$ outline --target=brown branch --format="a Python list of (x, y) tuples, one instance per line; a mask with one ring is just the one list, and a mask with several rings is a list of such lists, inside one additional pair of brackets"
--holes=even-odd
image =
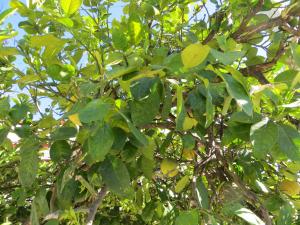
[(275, 56), (270, 60), (264, 63), (251, 66), (241, 69), (240, 72), (245, 76), (250, 76), (254, 77), (258, 80), (260, 84), (268, 84), (270, 83), (265, 77), (263, 74), (265, 71), (271, 68), (276, 64), (280, 57), (284, 54), (285, 50), (285, 40), (283, 40), (280, 44)]
[(246, 27), (249, 22), (255, 15), (257, 13), (260, 11), (264, 3), (264, 0), (259, 0), (259, 1), (255, 7), (250, 11), (251, 12), (247, 14), (242, 21), (239, 27), (231, 36), (234, 38), (236, 38), (239, 34), (243, 33)]
[[(94, 200), (89, 208), (81, 207), (75, 208), (74, 210), (75, 212), (88, 213), (88, 215), (86, 221), (86, 225), (92, 225), (98, 208), (101, 202), (107, 193), (107, 187), (105, 186), (103, 186), (99, 192), (96, 199)], [(60, 214), (63, 212), (60, 210), (59, 210), (51, 213), (50, 213), (44, 217), (43, 222), (54, 219), (58, 219)]]
[[(49, 220), (58, 219), (60, 214), (64, 211), (58, 210), (57, 211), (50, 213), (45, 216), (43, 220), (43, 223)], [(89, 210), (88, 208), (78, 207), (79, 208), (75, 208), (74, 211), (74, 212), (79, 213), (79, 212), (83, 213), (87, 213)]]
[(283, 25), (284, 21), (284, 20), (281, 16), (279, 17), (278, 17), (271, 19), (268, 21), (264, 23), (262, 23), (258, 25), (253, 25), (249, 26), (244, 29), (243, 29), (241, 33), (236, 33), (235, 36), (231, 36), (235, 39), (235, 41), (243, 43), (248, 41), (251, 36), (265, 30), (269, 29)]
[(215, 148), (216, 156), (219, 161), (222, 165), (224, 169), (224, 173), (233, 180), (233, 181), (239, 188), (246, 199), (248, 199), (251, 204), (255, 205), (258, 203), (260, 206), (260, 211), (266, 225), (271, 225), (273, 224), (268, 211), (264, 206), (257, 196), (250, 190), (249, 190), (239, 177), (233, 172), (229, 170), (229, 166), (226, 160), (223, 156), (221, 152), (220, 146), (216, 146)]
[(296, 37), (300, 37), (300, 29), (296, 30), (291, 27), (288, 23), (286, 23), (282, 25), (282, 29), (283, 29)]
[(98, 208), (101, 202), (105, 196), (107, 192), (107, 187), (105, 186), (103, 186), (98, 194), (97, 198), (95, 200), (92, 204), (89, 209), (89, 211), (86, 221), (86, 225), (92, 225)]
[(221, 23), (223, 20), (225, 16), (225, 12), (223, 11), (219, 11), (215, 14), (216, 20), (215, 25), (216, 27), (212, 29), (210, 33), (208, 35), (203, 42), (203, 44), (206, 44), (213, 39), (219, 30), (221, 25)]

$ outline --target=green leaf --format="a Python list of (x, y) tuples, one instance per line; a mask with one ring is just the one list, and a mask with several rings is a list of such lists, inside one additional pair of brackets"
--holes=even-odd
[(10, 9), (7, 9), (1, 12), (0, 15), (0, 24), (4, 22), (5, 19), (16, 11), (16, 9), (8, 8)]
[(212, 96), (210, 90), (210, 85), (207, 79), (204, 79), (204, 83), (206, 88), (206, 117), (205, 128), (209, 127), (212, 122), (213, 122), (214, 118), (214, 106), (212, 102)]
[(164, 89), (164, 93), (163, 106), (161, 112), (161, 116), (162, 120), (163, 120), (167, 119), (171, 110), (172, 106), (172, 99), (171, 88), (168, 86), (167, 85)]
[(51, 78), (52, 78), (59, 81), (68, 81), (72, 78), (71, 77), (75, 75), (75, 69), (72, 65), (64, 64), (66, 65), (52, 64), (47, 68), (47, 72)]
[(149, 123), (158, 115), (159, 111), (160, 101), (160, 97), (157, 91), (155, 89), (148, 97), (139, 101), (132, 101), (130, 105), (131, 109), (131, 116), (133, 123), (137, 126), (141, 126)]
[(148, 141), (145, 135), (132, 124), (132, 123), (123, 113), (119, 112), (125, 120), (127, 122), (129, 129), (135, 137), (142, 145), (146, 146), (148, 143)]
[(183, 177), (176, 183), (175, 190), (176, 193), (180, 193), (189, 183), (189, 175), (188, 177), (187, 175)]
[(29, 113), (29, 108), (27, 104), (18, 104), (13, 107), (12, 108), (9, 114), (10, 114), (10, 116), (13, 120), (15, 122), (19, 122), (21, 120), (26, 118), (28, 111)]
[(278, 132), (277, 125), (271, 121), (269, 121), (266, 117), (265, 119), (251, 126), (250, 137), (253, 147), (253, 153), (256, 158), (261, 159), (265, 158), (266, 156), (271, 150), (275, 145), (277, 142), (278, 136)]
[(95, 133), (91, 135), (88, 139), (88, 157), (94, 162), (96, 162), (103, 161), (106, 155), (111, 149), (114, 142), (114, 135), (112, 129), (107, 125), (105, 125), (98, 128)]
[(183, 125), (186, 114), (186, 111), (184, 106), (183, 93), (183, 88), (179, 86), (177, 86), (176, 97), (177, 95), (177, 107), (176, 116), (177, 114), (176, 121), (176, 129), (179, 131), (183, 130)]
[(223, 52), (218, 51), (214, 49), (210, 49), (212, 50), (210, 51), (213, 57), (224, 65), (230, 65), (238, 59), (244, 56), (245, 52), (241, 51), (231, 51), (223, 53)]
[(130, 184), (130, 177), (127, 169), (123, 162), (120, 159), (113, 157), (109, 158), (106, 158), (101, 164), (99, 169), (104, 182), (112, 192), (121, 197), (125, 197), (130, 198), (133, 194), (133, 190)]
[(265, 223), (250, 210), (246, 208), (240, 208), (238, 209), (234, 212), (238, 217), (239, 217), (246, 221), (248, 223), (252, 225), (265, 225)]
[(152, 78), (146, 77), (135, 81), (130, 84), (130, 91), (132, 95), (132, 97), (136, 100), (143, 100), (143, 99), (151, 94), (151, 90), (154, 91), (153, 88), (154, 85), (157, 84), (158, 79), (156, 78)]
[(151, 222), (152, 219), (155, 213), (155, 208), (156, 210), (157, 204), (154, 202), (152, 201), (147, 204), (146, 204), (145, 208), (144, 208), (141, 216), (144, 222), (145, 221), (147, 223)]
[(44, 216), (49, 213), (49, 209), (48, 204), (46, 197), (46, 190), (39, 190), (37, 194), (33, 200), (32, 204), (31, 209), (30, 219), (31, 225), (40, 225), (39, 220), (42, 216)]
[(66, 18), (60, 17), (62, 18), (56, 18), (55, 20), (60, 23), (69, 28), (72, 28), (74, 24), (74, 23), (70, 18)]
[(182, 140), (183, 148), (186, 149), (194, 149), (196, 141), (195, 141), (194, 137), (190, 134), (186, 134), (182, 136)]
[(40, 77), (38, 75), (34, 74), (32, 74), (24, 76), (17, 80), (18, 83), (23, 84), (29, 84), (40, 80)]
[(135, 45), (139, 44), (141, 40), (142, 36), (142, 34), (141, 36), (143, 30), (142, 29), (142, 25), (139, 20), (140, 19), (134, 18), (135, 19), (131, 18), (130, 18), (129, 21), (129, 25), (128, 30), (131, 37), (131, 39)]
[(261, 115), (256, 113), (253, 114), (253, 116), (250, 116), (245, 113), (246, 112), (241, 111), (239, 112), (235, 112), (230, 116), (230, 120), (229, 120), (228, 124), (234, 124), (239, 123), (250, 124), (259, 123), (257, 122), (261, 121)]
[(198, 211), (196, 210), (192, 210), (188, 211), (180, 211), (178, 216), (176, 218), (175, 225), (198, 225), (199, 223), (199, 218)]
[(59, 220), (50, 220), (44, 225), (59, 225)]
[(19, 53), (19, 52), (16, 48), (10, 47), (1, 47), (0, 50), (0, 57), (11, 56), (20, 54)]
[(78, 11), (82, 3), (82, 0), (60, 0), (60, 5), (63, 10), (65, 14), (70, 15), (71, 15)]
[(287, 85), (290, 89), (294, 89), (292, 88), (296, 87), (298, 88), (300, 85), (296, 85), (300, 83), (300, 72), (296, 70), (287, 70), (280, 73), (275, 77), (274, 81), (279, 83), (283, 83), (287, 84)]
[(5, 97), (5, 98), (0, 99), (0, 117), (4, 117), (7, 116), (8, 112), (9, 114), (10, 108), (9, 98)]
[(93, 100), (87, 104), (84, 108), (79, 111), (79, 117), (81, 122), (84, 123), (89, 123), (95, 121), (103, 121), (106, 116), (111, 112), (112, 108), (112, 104), (101, 99), (95, 99), (97, 100)]
[(203, 178), (202, 177), (198, 177), (196, 181), (196, 197), (198, 202), (200, 206), (201, 207), (207, 209), (209, 208), (209, 198), (207, 189), (204, 184), (203, 182)]
[(297, 66), (300, 67), (300, 47), (299, 43), (298, 45), (295, 43), (294, 43), (291, 45), (292, 55)]
[(45, 49), (42, 56), (46, 62), (47, 64), (51, 64), (52, 60), (52, 58), (56, 56), (61, 50), (66, 43), (67, 41), (56, 37), (52, 34), (48, 34), (40, 36), (35, 36), (31, 37), (29, 43), (31, 47), (37, 48), (39, 49), (45, 46)]
[(29, 139), (27, 139), (22, 145), (20, 151), (20, 164), (18, 169), (19, 179), (21, 183), (24, 187), (31, 187), (33, 184), (37, 175), (38, 169), (38, 162), (39, 160), (37, 151), (39, 147), (38, 143), (36, 141)]
[(291, 127), (287, 125), (278, 125), (278, 135), (279, 139), (278, 141), (280, 150), (290, 159), (296, 161), (300, 161), (300, 135), (298, 131)]
[(191, 68), (196, 66), (204, 62), (204, 61), (207, 57), (210, 51), (210, 47), (206, 45), (203, 45), (198, 43), (196, 44), (192, 44), (186, 47), (181, 53), (181, 57), (183, 64), (186, 68)]
[(233, 77), (227, 74), (223, 74), (222, 76), (226, 84), (226, 87), (229, 94), (236, 100), (238, 105), (242, 108), (244, 112), (248, 114), (250, 116), (252, 116), (253, 112), (253, 109), (251, 100), (246, 91), (240, 83), (236, 81)]
[(72, 127), (60, 127), (54, 131), (51, 136), (51, 137), (54, 141), (59, 140), (65, 140), (75, 136), (77, 133), (77, 132), (76, 128)]
[(131, 66), (127, 67), (118, 67), (114, 68), (111, 70), (107, 72), (107, 79), (110, 80), (114, 79), (119, 78), (127, 74), (129, 74), (133, 72), (136, 72), (137, 70), (138, 69), (134, 66)]
[(7, 136), (9, 132), (9, 129), (7, 128), (1, 128), (0, 131), (0, 145), (3, 143)]
[(148, 178), (150, 181), (152, 178), (152, 176), (155, 164), (153, 159), (146, 158), (145, 156), (142, 156), (140, 160), (140, 167), (142, 171), (146, 178)]
[(287, 202), (281, 206), (280, 209), (278, 219), (276, 224), (279, 225), (289, 225), (294, 224), (293, 221), (294, 223), (293, 219), (295, 211), (294, 207), (288, 202)]
[(111, 32), (112, 34), (112, 42), (115, 48), (121, 50), (126, 50), (128, 46), (128, 42), (125, 32), (118, 28), (113, 28)]
[(59, 141), (55, 141), (51, 146), (50, 151), (50, 156), (52, 160), (53, 161), (58, 163), (66, 159), (70, 159), (72, 152), (71, 148), (67, 141), (63, 140), (57, 140)]

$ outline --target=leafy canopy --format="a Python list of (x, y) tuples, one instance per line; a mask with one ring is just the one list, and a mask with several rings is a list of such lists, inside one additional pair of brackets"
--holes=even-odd
[[(300, 200), (299, 172), (300, 168), (300, 1), (250, 0), (148, 0), (144, 1), (128, 0), (30, 0), (27, 5), (17, 0), (10, 0), (10, 8), (0, 12), (0, 39), (0, 224), (55, 224), (159, 224), (172, 225), (225, 224), (284, 225), (299, 224)], [(20, 24), (8, 24), (5, 19), (15, 12), (22, 18)]]

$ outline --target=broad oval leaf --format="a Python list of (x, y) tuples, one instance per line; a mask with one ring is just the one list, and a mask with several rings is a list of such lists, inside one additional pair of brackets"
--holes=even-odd
[(204, 62), (204, 61), (207, 57), (210, 51), (210, 47), (206, 45), (201, 45), (203, 44), (195, 43), (197, 44), (192, 44), (186, 47), (181, 53), (181, 57), (183, 64), (186, 68), (191, 68), (196, 66)]
[(57, 140), (59, 141), (55, 141), (51, 146), (50, 151), (50, 155), (51, 159), (55, 162), (61, 162), (62, 160), (70, 158), (72, 151), (70, 146), (68, 142), (64, 140)]
[(95, 121), (103, 121), (104, 119), (112, 109), (112, 105), (109, 103), (101, 99), (97, 99), (88, 103), (83, 109), (79, 111), (79, 118), (82, 123), (89, 123)]
[(88, 146), (88, 157), (92, 162), (96, 162), (103, 161), (107, 153), (108, 153), (112, 146), (114, 142), (114, 135), (112, 130), (108, 125), (104, 125), (104, 126), (99, 127), (94, 134), (89, 137), (87, 142)]
[(103, 180), (110, 190), (120, 197), (132, 197), (133, 193), (133, 190), (130, 184), (130, 177), (127, 169), (125, 165), (120, 159), (113, 157), (105, 159), (105, 161), (101, 163), (99, 170), (103, 179)]
[(82, 0), (60, 0), (60, 5), (63, 10), (65, 14), (69, 15), (73, 14), (78, 11), (82, 3)]

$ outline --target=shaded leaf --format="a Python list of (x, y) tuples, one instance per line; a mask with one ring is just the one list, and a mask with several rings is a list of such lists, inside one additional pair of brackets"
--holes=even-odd
[(34, 182), (37, 175), (38, 169), (38, 162), (39, 160), (37, 151), (39, 147), (37, 142), (33, 140), (27, 139), (22, 145), (20, 151), (20, 164), (18, 169), (19, 177), (21, 184), (25, 187), (31, 187)]
[(121, 197), (128, 197), (130, 198), (132, 196), (133, 192), (132, 188), (130, 184), (130, 177), (127, 169), (123, 162), (119, 159), (114, 157), (110, 158), (106, 158), (104, 162), (102, 163), (101, 164), (99, 169), (102, 177), (105, 183), (112, 192)]
[(59, 141), (55, 141), (51, 146), (50, 151), (50, 156), (53, 161), (58, 163), (66, 159), (70, 159), (72, 152), (71, 148), (67, 141), (63, 140), (57, 140)]

